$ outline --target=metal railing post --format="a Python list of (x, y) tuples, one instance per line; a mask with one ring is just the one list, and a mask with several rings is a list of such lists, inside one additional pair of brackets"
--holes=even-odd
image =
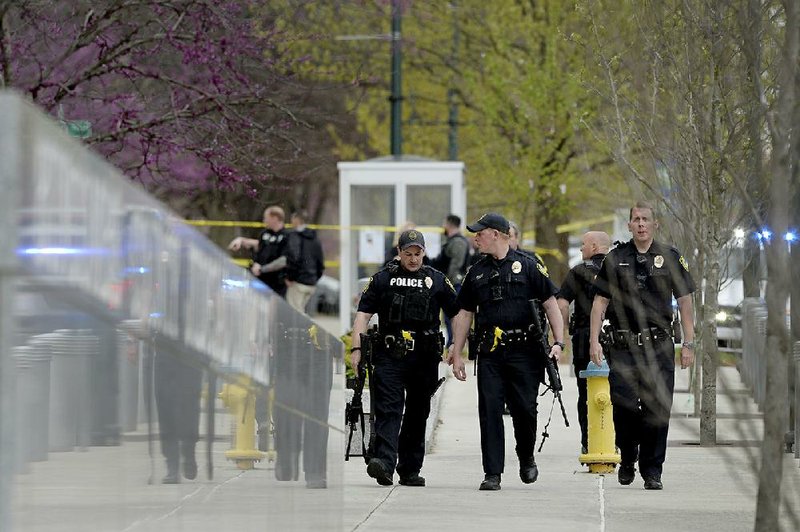
[(25, 132), (23, 116), (19, 108), (19, 101), (6, 94), (0, 94), (0, 113), (4, 118), (4, 126), (0, 130), (0, 180), (0, 225), (3, 229), (0, 233), (0, 530), (11, 529), (10, 515), (11, 483), (15, 465), (14, 401), (15, 385), (14, 375), (15, 369), (11, 354), (13, 331), (13, 313), (15, 294), (14, 278), (17, 270), (17, 259), (16, 250), (18, 239), (17, 211), (19, 190), (25, 157), (21, 133)]

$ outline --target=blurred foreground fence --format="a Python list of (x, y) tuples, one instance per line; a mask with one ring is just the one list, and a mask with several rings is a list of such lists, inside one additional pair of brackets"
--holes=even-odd
[[(294, 491), (283, 489), (259, 498), (265, 509), (274, 504), (278, 528), (304, 529), (341, 522), (341, 450), (343, 443), (342, 385), (333, 376), (341, 365), (342, 343), (286, 304), (199, 233), (131, 183), (120, 172), (65, 133), (17, 94), (0, 93), (0, 227), (0, 530), (126, 530), (141, 517), (131, 502), (142, 489), (159, 490), (164, 467), (161, 451), (169, 455), (172, 436), (180, 440), (184, 461), (200, 438), (197, 456), (205, 480), (236, 472), (236, 466), (223, 460), (232, 420), (216, 399), (217, 381), (247, 379), (257, 400), (257, 415), (264, 430), (279, 481), (315, 481), (319, 498), (327, 499), (313, 515), (293, 505)], [(215, 464), (214, 440), (222, 440)], [(171, 492), (155, 496), (180, 497)]]
[[(767, 310), (766, 303), (761, 298), (746, 298), (742, 305), (742, 358), (739, 368), (743, 381), (752, 389), (755, 402), (763, 409), (766, 391), (766, 361), (765, 357), (767, 326)], [(790, 404), (789, 412), (790, 418), (786, 420), (787, 431), (786, 436), (787, 449), (793, 449), (796, 458), (800, 458), (800, 394), (800, 365), (800, 341), (794, 341), (787, 364), (787, 372), (789, 376), (789, 384), (788, 397)], [(787, 314), (787, 329), (790, 327)]]

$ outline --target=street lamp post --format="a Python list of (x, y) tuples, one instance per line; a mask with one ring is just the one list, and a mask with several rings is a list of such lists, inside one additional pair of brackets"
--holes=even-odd
[(402, 85), (401, 68), (402, 64), (401, 47), (401, 14), (400, 0), (392, 0), (392, 22), (391, 37), (392, 43), (391, 66), (391, 93), (390, 97), (391, 109), (390, 141), (391, 155), (395, 158), (399, 158), (402, 154), (402, 111)]

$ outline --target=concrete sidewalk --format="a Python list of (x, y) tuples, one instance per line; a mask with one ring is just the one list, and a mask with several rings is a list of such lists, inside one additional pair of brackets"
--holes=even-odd
[[(688, 371), (678, 371), (674, 411), (670, 431), (670, 443), (663, 476), (664, 490), (660, 492), (644, 491), (639, 475), (631, 486), (619, 486), (615, 475), (594, 475), (578, 463), (579, 439), (575, 405), (578, 392), (568, 366), (561, 366), (565, 389), (563, 395), (571, 426), (566, 428), (556, 405), (549, 431), (551, 436), (536, 458), (540, 471), (539, 481), (527, 486), (519, 480), (510, 418), (506, 417), (506, 468), (500, 492), (481, 492), (476, 489), (483, 477), (480, 455), (476, 381), (469, 364), (466, 384), (451, 378), (445, 383), (431, 452), (427, 455), (422, 474), (427, 478), (427, 488), (414, 488), (401, 486), (381, 487), (366, 475), (363, 459), (345, 463), (345, 530), (373, 531), (412, 530), (457, 530), (461, 532), (495, 530), (607, 530), (611, 531), (752, 530), (755, 522), (755, 501), (760, 453), (756, 443), (761, 437), (761, 418), (739, 381), (735, 369), (725, 368), (720, 375), (718, 440), (727, 444), (711, 448), (699, 447), (699, 419), (687, 417), (692, 404), (688, 394)], [(800, 473), (794, 460), (787, 454), (784, 478), (784, 499), (792, 503), (797, 513), (800, 496)], [(551, 393), (539, 401), (539, 439), (550, 409)], [(797, 530), (797, 524), (790, 524), (788, 511), (782, 511), (785, 530)]]

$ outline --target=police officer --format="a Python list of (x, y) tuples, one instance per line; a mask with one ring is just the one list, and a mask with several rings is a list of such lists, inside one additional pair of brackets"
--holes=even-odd
[(633, 239), (617, 247), (606, 256), (596, 280), (596, 291), (590, 318), (590, 358), (600, 364), (603, 352), (599, 339), (601, 324), (606, 309), (611, 306), (612, 312), (607, 316), (611, 326), (611, 336), (606, 346), (617, 446), (622, 457), (617, 479), (623, 485), (631, 484), (635, 477), (635, 464), (637, 459), (646, 490), (661, 490), (663, 486), (661, 479), (666, 450), (670, 413), (673, 398), (675, 359), (671, 327), (673, 315), (671, 301), (675, 296), (679, 308), (684, 341), (681, 348), (681, 368), (688, 368), (694, 360), (694, 336), (692, 294), (696, 290), (685, 260), (678, 250), (654, 240), (654, 233), (658, 226), (654, 208), (647, 202), (638, 202), (630, 209), (629, 226)]
[(399, 259), (391, 262), (371, 278), (361, 297), (353, 327), (353, 346), (351, 350), (351, 362), (356, 369), (361, 358), (361, 339), (373, 314), (378, 313), (378, 333), (372, 347), (373, 356), (370, 386), (375, 412), (375, 439), (367, 469), (368, 475), (384, 486), (392, 485), (395, 468), (399, 476), (399, 484), (407, 486), (425, 486), (425, 479), (419, 475), (423, 462), (425, 447), (424, 439), (426, 424), (430, 411), (430, 398), (437, 385), (438, 366), (442, 359), (443, 347), (439, 316), (442, 309), (450, 318), (457, 313), (455, 290), (450, 282), (441, 272), (423, 264), (425, 245), (423, 234), (415, 230), (402, 232), (398, 241)]
[(266, 208), (263, 214), (263, 222), (266, 226), (257, 239), (242, 237), (237, 237), (230, 242), (228, 248), (233, 251), (239, 251), (242, 247), (254, 251), (253, 263), (250, 267), (251, 272), (266, 284), (276, 293), (282, 297), (286, 296), (287, 291), (286, 276), (287, 260), (286, 256), (287, 234), (284, 226), (285, 214), (281, 207), (273, 205)]
[[(557, 302), (565, 324), (569, 323), (569, 330), (572, 336), (572, 361), (578, 385), (578, 400), (577, 407), (579, 424), (581, 429), (581, 452), (585, 454), (588, 450), (587, 393), (587, 379), (580, 377), (580, 371), (585, 370), (589, 361), (589, 318), (595, 293), (594, 280), (610, 247), (610, 238), (607, 233), (600, 231), (590, 231), (583, 235), (581, 248), (582, 262), (570, 270), (558, 293)], [(569, 320), (569, 305), (574, 302), (574, 311)]]
[[(430, 265), (444, 273), (451, 282), (457, 291), (459, 290), (468, 266), (470, 255), (470, 243), (460, 231), (461, 218), (454, 214), (448, 214), (443, 224), (443, 231), (446, 239), (438, 256), (431, 261)], [(445, 325), (447, 333), (447, 344), (452, 343), (452, 330), (450, 319), (445, 315)]]
[[(242, 248), (253, 250), (253, 261), (249, 270), (283, 299), (287, 294), (287, 253), (288, 235), (285, 228), (285, 211), (277, 205), (270, 205), (263, 211), (263, 221), (265, 228), (256, 239), (241, 237), (236, 237), (230, 242), (228, 249), (238, 251)], [(267, 393), (258, 394), (256, 402), (256, 417), (258, 424), (259, 450), (266, 452), (269, 448), (269, 425), (268, 400)]]
[(457, 379), (465, 381), (466, 375), (461, 355), (470, 325), (475, 317), (475, 334), (470, 346), (471, 351), (477, 348), (477, 366), (482, 459), (485, 476), (479, 490), (498, 490), (504, 468), (504, 429), (502, 416), (504, 403), (508, 404), (513, 422), (520, 477), (524, 483), (532, 483), (538, 478), (538, 471), (534, 458), (537, 418), (537, 400), (539, 383), (543, 380), (544, 360), (535, 350), (534, 338), (530, 330), (533, 319), (530, 299), (542, 300), (555, 341), (550, 354), (557, 360), (563, 349), (563, 324), (555, 298), (556, 288), (533, 258), (509, 248), (509, 222), (497, 213), (488, 213), (466, 229), (476, 233), (475, 240), (478, 250), (486, 255), (471, 267), (467, 274), (457, 299), (460, 310), (453, 323), (455, 340), (448, 357)]

